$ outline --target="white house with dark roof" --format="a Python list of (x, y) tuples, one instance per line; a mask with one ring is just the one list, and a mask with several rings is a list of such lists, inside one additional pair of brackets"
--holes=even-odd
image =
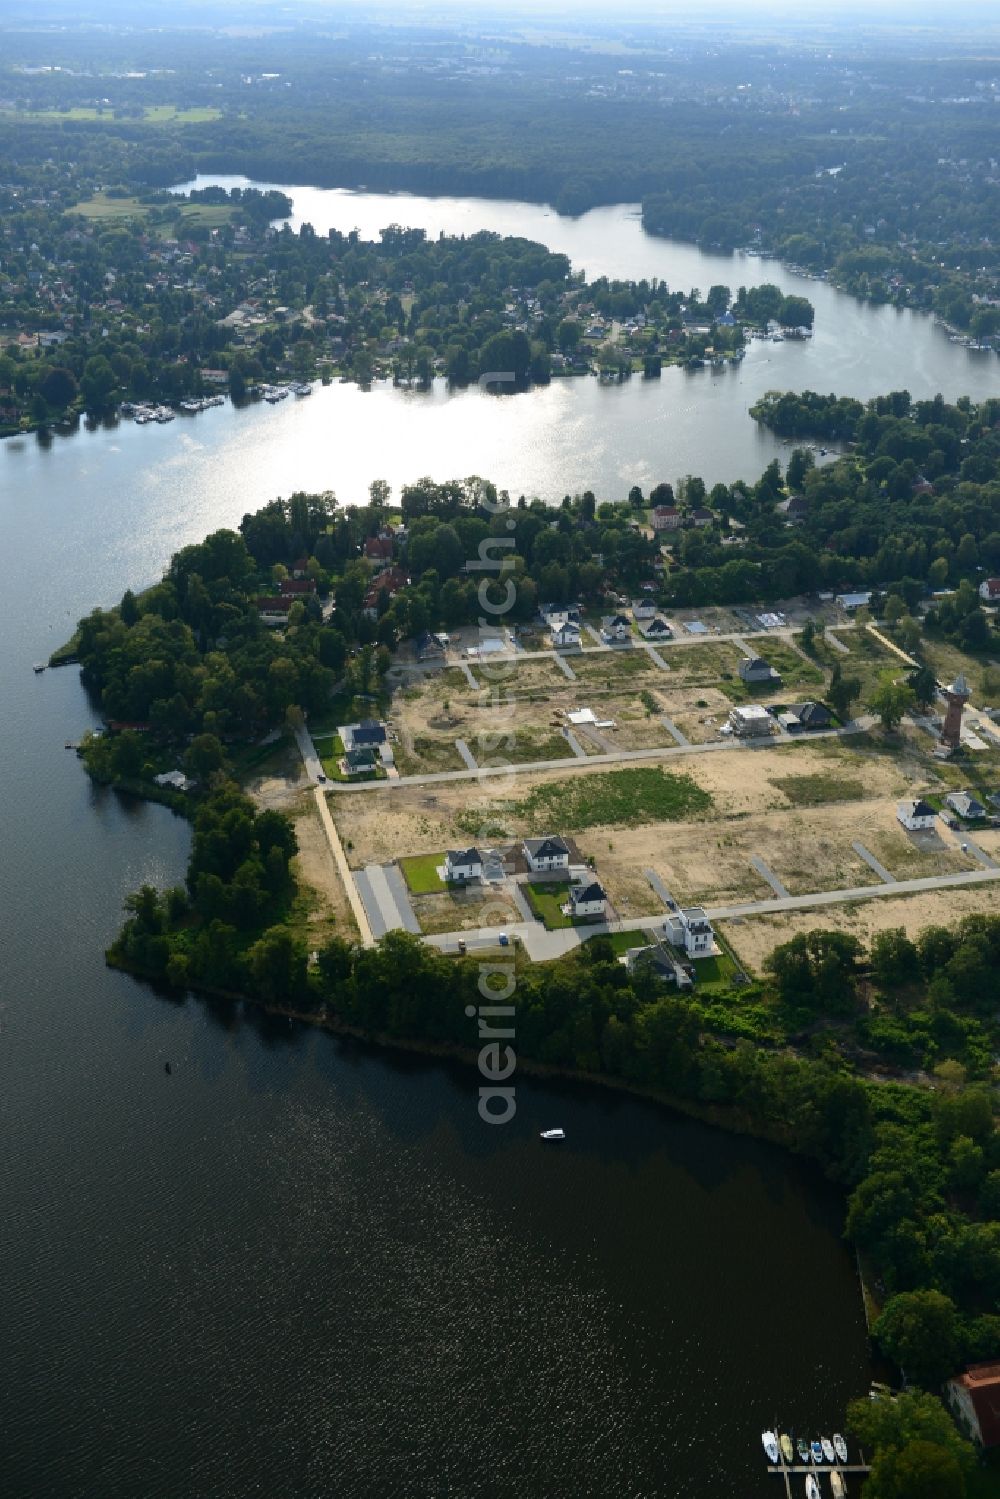
[(620, 614), (603, 618), (601, 632), (602, 636), (607, 643), (622, 643), (631, 639), (631, 623), (627, 616)]
[(662, 617), (656, 616), (644, 629), (645, 638), (654, 641), (671, 639), (673, 634), (671, 627)]
[(580, 626), (572, 621), (564, 621), (551, 629), (551, 637), (553, 645), (556, 649), (580, 648), (581, 640)]
[(588, 877), (573, 885), (570, 890), (566, 911), (573, 919), (597, 920), (605, 917), (607, 913), (607, 896), (603, 888), (597, 880)]
[(663, 925), (664, 936), (671, 945), (682, 950), (691, 958), (705, 957), (713, 954), (715, 942), (713, 929), (704, 909), (698, 906), (673, 911), (665, 917)]
[(986, 808), (970, 793), (965, 791), (946, 794), (945, 800), (948, 806), (960, 817), (967, 820), (976, 820), (986, 817)]
[(570, 853), (567, 843), (556, 835), (541, 838), (524, 840), (522, 846), (526, 862), (531, 872), (547, 872), (553, 870), (568, 869)]
[(456, 850), (452, 849), (446, 852), (444, 868), (444, 878), (448, 883), (467, 883), (474, 880), (481, 880), (483, 867), (481, 854), (475, 846), (466, 849)]
[(911, 831), (925, 830), (931, 828), (935, 825), (937, 813), (924, 799), (911, 799), (897, 803), (897, 818), (903, 827)]

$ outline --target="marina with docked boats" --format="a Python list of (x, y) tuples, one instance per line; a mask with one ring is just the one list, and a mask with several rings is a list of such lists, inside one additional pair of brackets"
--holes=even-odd
[[(844, 1474), (855, 1473), (866, 1474), (870, 1469), (861, 1456), (859, 1461), (850, 1463), (847, 1442), (842, 1433), (834, 1433), (832, 1437), (808, 1438), (775, 1429), (762, 1431), (761, 1440), (770, 1473), (784, 1477), (786, 1496), (804, 1492), (806, 1499), (824, 1499), (828, 1493), (835, 1499), (844, 1499), (848, 1492)], [(804, 1490), (792, 1483), (792, 1476), (805, 1476)], [(824, 1475), (828, 1482), (828, 1488), (823, 1482)]]

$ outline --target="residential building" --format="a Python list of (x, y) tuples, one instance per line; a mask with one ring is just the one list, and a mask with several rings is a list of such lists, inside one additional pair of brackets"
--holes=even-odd
[(607, 915), (607, 896), (599, 882), (593, 879), (585, 879), (571, 887), (568, 904), (569, 914), (575, 919), (599, 920)]
[(656, 941), (648, 945), (628, 949), (625, 956), (626, 969), (631, 977), (645, 973), (650, 974), (666, 982), (675, 982), (680, 989), (692, 989), (692, 980), (669, 946), (665, 942)]
[(935, 824), (937, 813), (924, 799), (912, 799), (897, 803), (897, 819), (906, 828), (911, 831), (931, 829)]
[(376, 749), (387, 742), (387, 731), (384, 722), (373, 720), (364, 720), (355, 724), (337, 727), (346, 751), (364, 747)]
[(447, 850), (444, 868), (446, 882), (467, 883), (473, 880), (481, 880), (483, 867), (481, 854), (475, 846), (460, 850)]
[(765, 737), (771, 735), (773, 725), (771, 716), (763, 706), (753, 704), (734, 707), (730, 713), (728, 723), (732, 732), (741, 737)]
[(677, 506), (657, 506), (651, 510), (651, 524), (654, 532), (669, 531), (679, 529), (681, 522), (681, 512)]
[(157, 785), (183, 792), (187, 791), (193, 787), (195, 782), (178, 769), (155, 775), (154, 780)]
[(570, 855), (568, 846), (559, 836), (549, 836), (542, 838), (524, 840), (522, 846), (528, 868), (533, 872), (542, 872), (568, 868)]
[(418, 660), (439, 659), (445, 656), (448, 637), (425, 631), (414, 640), (414, 648)]
[(844, 593), (836, 595), (836, 602), (846, 613), (852, 613), (861, 607), (867, 607), (870, 603), (872, 595), (870, 591)]
[(979, 587), (979, 594), (982, 599), (987, 602), (1000, 602), (1000, 578), (990, 578), (983, 581)]
[(830, 711), (824, 704), (816, 702), (807, 702), (792, 707), (788, 710), (788, 714), (794, 717), (799, 728), (812, 730), (829, 728), (833, 719)]
[(636, 602), (633, 606), (632, 611), (634, 620), (638, 623), (651, 620), (656, 616), (656, 607), (650, 600), (645, 599)]
[(341, 771), (349, 777), (353, 777), (374, 772), (377, 768), (379, 759), (374, 749), (366, 746), (347, 748), (340, 762)]
[(286, 578), (281, 580), (279, 590), (282, 596), (293, 598), (297, 596), (304, 596), (315, 594), (317, 590), (316, 582), (309, 578)]
[(947, 1381), (945, 1388), (946, 1396), (959, 1422), (973, 1440), (985, 1448), (1000, 1445), (1000, 1362), (972, 1364), (965, 1372)]
[(393, 539), (391, 535), (382, 535), (366, 537), (364, 544), (364, 555), (366, 559), (374, 564), (377, 570), (391, 563), (393, 555)]
[(376, 574), (364, 597), (364, 611), (367, 616), (374, 619), (378, 618), (379, 597), (384, 594), (390, 599), (409, 583), (409, 578), (403, 570), (396, 566), (391, 566)]
[(691, 958), (709, 956), (714, 950), (714, 931), (704, 910), (699, 905), (669, 913), (664, 919), (663, 932), (666, 939), (674, 947), (682, 950)]
[(631, 639), (631, 623), (625, 615), (620, 614), (603, 618), (601, 633), (604, 640), (608, 643), (622, 643)]
[(794, 524), (800, 524), (805, 520), (810, 508), (810, 502), (807, 496), (800, 495), (792, 495), (785, 503), (783, 507), (787, 520)]
[(294, 600), (291, 596), (258, 596), (255, 601), (256, 607), (263, 623), (270, 625), (281, 625), (286, 623), (288, 613)]
[(986, 809), (976, 798), (966, 791), (947, 794), (945, 798), (946, 804), (961, 818), (974, 821), (986, 817)]
[(688, 522), (697, 528), (704, 528), (713, 524), (717, 518), (713, 511), (705, 507), (694, 507), (688, 513)]
[(579, 648), (581, 642), (580, 626), (570, 621), (566, 621), (558, 625), (551, 630), (551, 638), (555, 649)]
[(666, 640), (672, 638), (673, 633), (671, 628), (662, 617), (655, 617), (646, 627), (644, 633), (646, 638), (650, 640)]
[(761, 685), (776, 686), (780, 685), (781, 679), (779, 673), (763, 658), (756, 657), (745, 659), (739, 663), (739, 673), (741, 680), (745, 683), (757, 686)]

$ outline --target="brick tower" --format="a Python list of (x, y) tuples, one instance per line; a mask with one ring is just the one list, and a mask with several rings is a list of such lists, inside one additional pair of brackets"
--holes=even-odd
[(958, 749), (960, 742), (962, 715), (965, 706), (971, 695), (969, 687), (964, 675), (960, 673), (951, 685), (943, 691), (948, 705), (942, 725), (941, 738), (942, 744), (951, 750)]

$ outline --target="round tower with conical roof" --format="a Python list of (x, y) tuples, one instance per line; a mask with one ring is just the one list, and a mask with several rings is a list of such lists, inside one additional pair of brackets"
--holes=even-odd
[(941, 737), (942, 744), (951, 750), (958, 749), (961, 738), (961, 727), (963, 710), (971, 695), (970, 689), (964, 674), (959, 673), (951, 685), (944, 689), (947, 707), (942, 726)]

